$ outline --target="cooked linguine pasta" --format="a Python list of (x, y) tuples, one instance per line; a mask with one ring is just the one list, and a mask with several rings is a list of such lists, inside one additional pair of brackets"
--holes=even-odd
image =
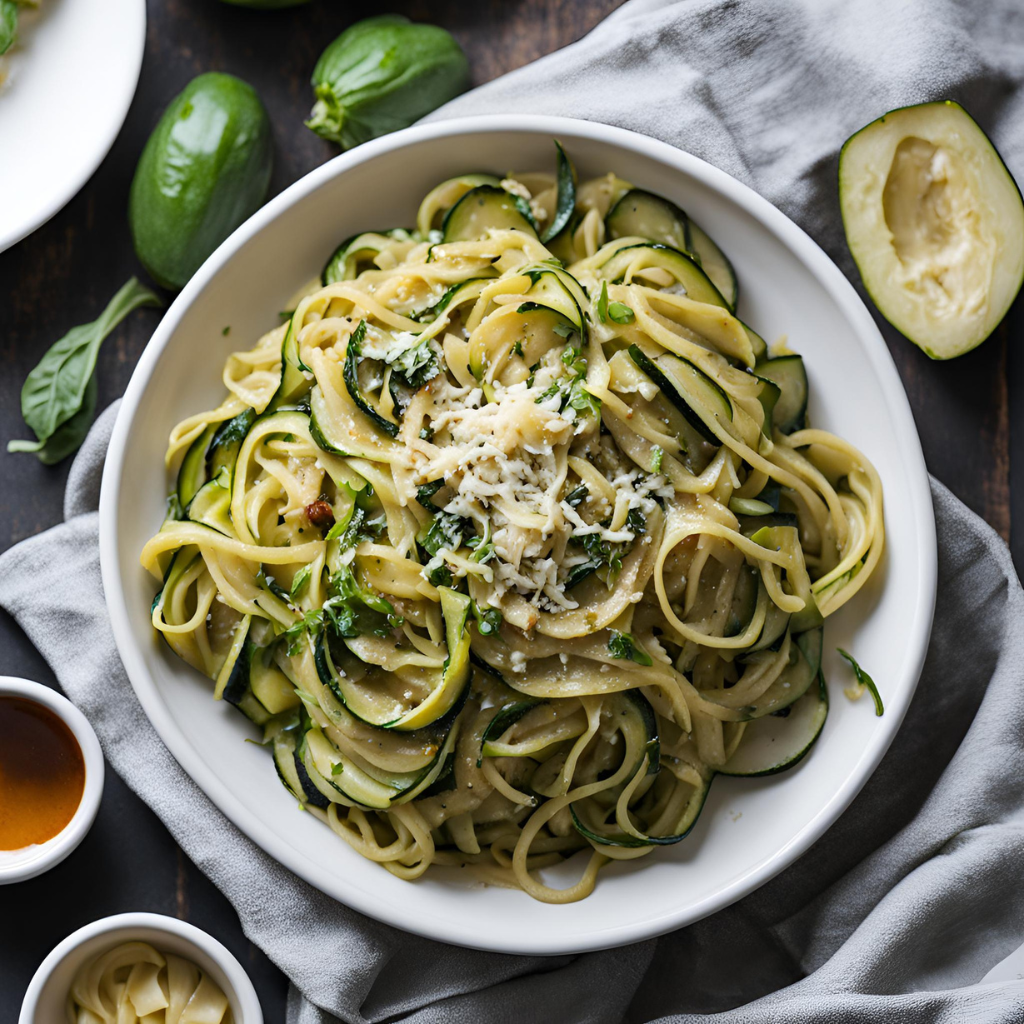
[(216, 983), (189, 960), (170, 954), (163, 954), (145, 941), (129, 941), (89, 959), (75, 974), (67, 1000), (67, 1019), (70, 1024), (135, 1024), (143, 1021), (147, 1024), (232, 1024), (233, 1016), (226, 996)]
[[(573, 902), (592, 892), (599, 867), (681, 841), (694, 825), (714, 776), (765, 774), (793, 766), (814, 744), (829, 708), (821, 666), (822, 621), (855, 596), (875, 568), (883, 550), (882, 490), (876, 471), (852, 445), (806, 423), (807, 380), (800, 356), (766, 343), (734, 315), (737, 285), (730, 262), (709, 237), (677, 207), (610, 174), (581, 184), (559, 146), (558, 175), (467, 176), (439, 184), (422, 202), (415, 229), (361, 234), (344, 242), (281, 325), (224, 364), (225, 402), (180, 423), (172, 432), (167, 464), (181, 463), (170, 516), (142, 553), (142, 562), (163, 584), (152, 611), (154, 626), (182, 658), (215, 681), (215, 692), (262, 727), (284, 786), (358, 852), (409, 880), (436, 864), (469, 866), (482, 881), (520, 887), (540, 901)], [(539, 872), (581, 850), (589, 853), (575, 884), (554, 889)]]

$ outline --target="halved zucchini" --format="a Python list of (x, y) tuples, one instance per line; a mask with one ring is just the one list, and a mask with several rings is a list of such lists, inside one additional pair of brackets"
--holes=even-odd
[(176, 486), (178, 501), (183, 512), (187, 509), (192, 500), (208, 479), (207, 454), (212, 440), (218, 430), (219, 424), (210, 424), (204, 430), (192, 443), (187, 450), (179, 469)]
[(348, 339), (344, 367), (344, 383), (353, 402), (371, 421), (374, 425), (391, 437), (396, 437), (400, 428), (399, 423), (383, 415), (373, 404), (366, 394), (364, 386), (359, 375), (359, 368), (362, 360), (361, 345), (366, 335), (366, 321), (361, 319), (355, 330)]
[(862, 129), (844, 143), (839, 162), (839, 195), (847, 241), (868, 293), (888, 321), (933, 359), (948, 359), (967, 352), (985, 340), (1005, 316), (1024, 281), (1024, 203), (1017, 185), (988, 137), (960, 105), (948, 100), (895, 109)]
[(205, 525), (227, 536), (235, 536), (230, 516), (230, 509), (232, 493), (231, 484), (231, 471), (226, 467), (222, 467), (215, 477), (203, 485), (188, 506), (187, 515), (189, 520)]
[(220, 424), (212, 438), (206, 455), (208, 479), (214, 479), (221, 469), (233, 470), (238, 452), (257, 415), (254, 409), (248, 408), (235, 417)]
[(449, 211), (445, 217), (442, 230), (443, 242), (480, 240), (486, 238), (490, 229), (519, 230), (536, 237), (537, 229), (528, 203), (522, 198), (493, 185), (480, 185), (467, 192)]

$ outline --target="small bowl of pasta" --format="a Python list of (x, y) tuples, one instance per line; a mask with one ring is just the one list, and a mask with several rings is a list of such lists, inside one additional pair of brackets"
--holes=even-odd
[(67, 1023), (72, 1024), (121, 1024), (143, 1020), (150, 1024), (262, 1024), (263, 1018), (257, 995), (244, 969), (223, 944), (194, 926), (174, 918), (148, 913), (129, 913), (104, 918), (87, 925), (68, 936), (46, 958), (33, 976), (23, 1002), (18, 1024)]

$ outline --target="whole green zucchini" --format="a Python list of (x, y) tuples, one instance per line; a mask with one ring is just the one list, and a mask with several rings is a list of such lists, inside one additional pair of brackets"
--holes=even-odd
[(307, 126), (323, 137), (347, 149), (377, 137), (406, 127), (464, 91), (470, 82), (468, 60), (451, 34), (436, 26), (412, 23), (402, 15), (384, 15), (360, 21), (343, 32), (327, 47), (316, 64), (312, 78), (316, 100)]
[(156, 282), (169, 289), (180, 289), (219, 244), (264, 203), (273, 169), (269, 117), (256, 93), (248, 84), (228, 74), (208, 73), (193, 79), (168, 107), (148, 141), (137, 166), (130, 193), (129, 218), (136, 254)]

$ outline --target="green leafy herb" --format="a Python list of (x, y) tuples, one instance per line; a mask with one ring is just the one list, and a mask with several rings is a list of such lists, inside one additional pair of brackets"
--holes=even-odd
[(156, 294), (133, 277), (123, 286), (96, 321), (73, 328), (49, 349), (27, 378), (21, 392), (21, 410), (26, 423), (36, 435), (37, 441), (14, 440), (8, 443), (8, 452), (33, 452), (45, 464), (56, 463), (77, 448), (85, 437), (95, 409), (97, 388), (94, 373), (99, 349), (103, 341), (128, 314), (142, 305), (159, 306), (163, 304)]
[(441, 372), (440, 364), (428, 338), (425, 340), (392, 356), (389, 354), (385, 361), (392, 367), (395, 374), (401, 377), (410, 388), (416, 389), (435, 377)]
[(470, 528), (470, 523), (463, 517), (440, 511), (434, 518), (426, 531), (418, 539), (421, 546), (432, 558), (442, 549), (454, 551), (463, 544), (463, 536)]
[(488, 519), (485, 526), (485, 532), (483, 536), (474, 536), (468, 539), (467, 544), (474, 552), (470, 560), (484, 565), (495, 556), (495, 550), (491, 535), (490, 521)]
[[(561, 395), (560, 412), (570, 407), (582, 415), (600, 415), (600, 400), (585, 389), (587, 362), (582, 356), (580, 349), (575, 345), (567, 344), (562, 354), (561, 360), (568, 370), (566, 374), (555, 379), (536, 400), (537, 405), (557, 395)], [(528, 382), (528, 387), (532, 386), (533, 380), (532, 374)]]
[(478, 630), (481, 636), (488, 636), (496, 634), (500, 631), (502, 620), (502, 615), (499, 609), (490, 607), (481, 608), (474, 600), (471, 605), (472, 613), (476, 621)]
[(597, 307), (597, 311), (599, 319), (602, 323), (606, 323), (608, 319), (608, 305), (607, 282), (602, 280), (602, 285)]
[(444, 485), (444, 479), (438, 479), (422, 485), (417, 489), (417, 501), (421, 506), (430, 511), (440, 511), (431, 499)]
[(643, 666), (651, 666), (653, 663), (651, 658), (643, 649), (638, 647), (634, 639), (630, 634), (618, 632), (613, 630), (608, 645), (613, 658), (632, 661)]
[(589, 495), (589, 487), (585, 484), (581, 484), (568, 493), (564, 499), (567, 504), (574, 508), (578, 507)]
[(331, 574), (328, 589), (330, 596), (322, 607), (323, 623), (331, 628), (340, 637), (353, 637), (368, 634), (384, 636), (403, 624), (404, 619), (395, 613), (393, 606), (385, 598), (360, 584), (349, 567), (343, 565)]
[(427, 578), (430, 583), (436, 587), (451, 587), (453, 583), (453, 576), (451, 571), (444, 562), (435, 567), (427, 574)]
[(523, 359), (524, 353), (521, 341), (517, 340), (514, 344), (512, 348), (512, 354), (517, 356)]
[(291, 657), (300, 651), (302, 639), (307, 636), (316, 636), (323, 627), (324, 618), (321, 610), (311, 610), (304, 613), (302, 618), (282, 632), (280, 638), (285, 642), (287, 654)]
[(615, 301), (610, 303), (607, 308), (607, 315), (613, 321), (619, 324), (627, 324), (632, 323), (635, 319), (635, 314), (631, 307), (623, 303)]
[(428, 425), (420, 430), (419, 434), (419, 438), (430, 443), (433, 440), (434, 434), (433, 428)]
[(19, 6), (14, 0), (0, 0), (0, 55), (6, 52), (14, 42), (16, 38)]
[(293, 598), (297, 596), (310, 581), (312, 574), (312, 565), (308, 564), (295, 574), (290, 590), (290, 596)]
[(342, 762), (337, 762), (332, 764), (331, 773), (332, 777), (336, 777), (342, 774), (344, 769), (344, 766)]
[(279, 585), (273, 576), (267, 575), (262, 566), (257, 573), (257, 582), (286, 603), (290, 603), (290, 596), (289, 592)]
[(860, 687), (865, 688), (871, 693), (874, 703), (876, 716), (882, 716), (884, 712), (883, 701), (875, 683), (869, 674), (865, 671), (861, 667), (853, 657), (845, 651), (837, 648), (838, 653), (850, 664)]
[(333, 525), (326, 536), (326, 540), (338, 539), (342, 552), (367, 540), (376, 540), (385, 529), (386, 521), (383, 515), (375, 519), (368, 519), (368, 512), (357, 502), (352, 505), (349, 514)]
[(644, 516), (637, 507), (628, 510), (626, 521), (627, 526), (633, 533), (638, 535), (644, 533), (646, 529), (646, 520)]
[(225, 326), (222, 330), (222, 335), (226, 337), (230, 334), (231, 328), (230, 326)]
[(658, 473), (661, 471), (664, 454), (664, 450), (659, 446), (655, 445), (652, 452), (652, 456), (651, 473)]

